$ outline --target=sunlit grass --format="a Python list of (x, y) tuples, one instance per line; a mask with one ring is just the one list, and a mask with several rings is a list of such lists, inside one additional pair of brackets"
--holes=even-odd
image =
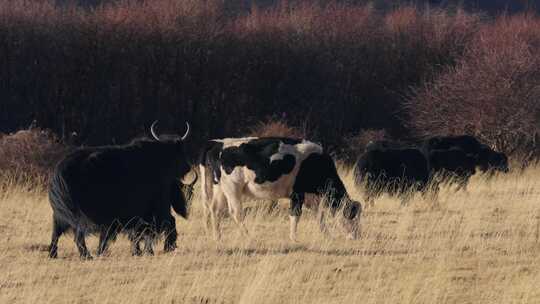
[[(246, 223), (250, 233), (250, 238), (243, 238), (230, 218), (224, 221), (223, 242), (217, 244), (204, 229), (198, 193), (194, 197), (191, 216), (188, 222), (178, 217), (177, 228), (180, 234), (177, 252), (165, 255), (159, 242), (155, 257), (130, 257), (128, 240), (122, 236), (112, 245), (109, 255), (87, 262), (80, 261), (71, 236), (61, 238), (58, 260), (48, 260), (46, 250), (50, 236), (51, 212), (44, 189), (3, 180), (0, 196), (0, 234), (4, 237), (0, 247), (0, 303), (47, 303), (275, 303), (536, 303), (540, 301), (539, 231), (540, 227), (540, 168), (531, 168), (522, 173), (514, 173), (489, 179), (483, 176), (473, 176), (467, 192), (456, 192), (443, 187), (436, 204), (417, 194), (407, 206), (400, 206), (400, 200), (384, 196), (375, 201), (375, 206), (366, 209), (362, 216), (362, 232), (359, 240), (347, 242), (330, 218), (330, 238), (319, 234), (315, 212), (306, 209), (299, 225), (298, 244), (288, 240), (288, 216), (285, 203), (278, 212), (269, 213), (264, 202), (249, 202)], [(361, 200), (363, 189), (354, 189), (351, 171), (342, 167), (341, 172), (347, 187), (354, 197)], [(97, 238), (89, 237), (89, 247), (96, 250)]]

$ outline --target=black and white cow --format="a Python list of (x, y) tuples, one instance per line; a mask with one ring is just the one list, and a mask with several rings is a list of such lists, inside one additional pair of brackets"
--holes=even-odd
[[(199, 161), (202, 176), (201, 180), (203, 203), (207, 225), (211, 223), (215, 238), (219, 240), (221, 236), (219, 225), (219, 211), (227, 207), (233, 219), (247, 235), (247, 230), (243, 223), (243, 215), (242, 201), (246, 198), (271, 199), (290, 198), (290, 239), (296, 241), (297, 223), (301, 215), (305, 192), (326, 195), (326, 203), (333, 215), (340, 208), (347, 237), (351, 239), (356, 238), (358, 222), (361, 212), (361, 205), (349, 197), (343, 183), (339, 177), (333, 160), (323, 149), (321, 145), (305, 140), (286, 138), (264, 138), (248, 137), (246, 138), (231, 138), (211, 140), (201, 154)], [(321, 220), (321, 230), (324, 225)]]

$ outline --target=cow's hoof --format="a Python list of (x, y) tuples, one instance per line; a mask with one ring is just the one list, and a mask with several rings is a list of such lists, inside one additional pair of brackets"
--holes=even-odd
[(89, 254), (85, 254), (87, 255), (82, 255), (81, 254), (80, 259), (84, 261), (88, 261), (93, 260), (93, 257)]
[(52, 259), (56, 259), (58, 256), (56, 252), (50, 252), (49, 254), (49, 258)]
[(294, 237), (290, 236), (289, 238), (291, 242), (295, 243), (295, 244), (299, 243), (299, 242), (296, 237)]

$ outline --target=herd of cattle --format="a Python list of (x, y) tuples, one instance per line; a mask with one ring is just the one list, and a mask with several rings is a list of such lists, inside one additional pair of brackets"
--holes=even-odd
[[(185, 135), (156, 134), (155, 123), (150, 127), (152, 138), (136, 139), (126, 145), (87, 147), (77, 149), (60, 161), (54, 172), (49, 191), (49, 198), (53, 211), (53, 225), (49, 256), (56, 259), (59, 239), (66, 231), (72, 231), (81, 258), (90, 259), (91, 255), (85, 244), (87, 234), (99, 234), (98, 255), (103, 254), (119, 232), (126, 233), (132, 245), (132, 255), (153, 254), (153, 245), (160, 235), (165, 235), (164, 252), (176, 249), (177, 230), (171, 209), (184, 218), (188, 218), (189, 202), (178, 184), (190, 171), (193, 165), (198, 165), (199, 171), (194, 181), (184, 186), (191, 192), (199, 176), (204, 211), (207, 228), (213, 231), (215, 239), (221, 239), (220, 220), (226, 210), (243, 233), (249, 233), (243, 223), (244, 213), (241, 201), (248, 197), (273, 200), (283, 198), (290, 198), (290, 238), (296, 241), (296, 233), (306, 193), (322, 195), (330, 213), (339, 218), (347, 237), (353, 240), (357, 236), (362, 205), (350, 197), (329, 154), (319, 144), (304, 140), (288, 138), (230, 138), (208, 141), (195, 162), (189, 161), (185, 149), (185, 142), (190, 132), (188, 123)], [(356, 181), (366, 185), (366, 199), (371, 200), (383, 192), (402, 195), (416, 191), (425, 191), (430, 181), (441, 172), (452, 173), (463, 186), (478, 166), (483, 171), (492, 169), (508, 171), (507, 157), (478, 142), (473, 136), (455, 137), (433, 137), (416, 147), (394, 142), (382, 141), (370, 143), (356, 165)], [(325, 226), (320, 218), (321, 230)]]
[(384, 192), (401, 196), (405, 203), (415, 191), (427, 192), (428, 190), (436, 193), (441, 182), (457, 183), (458, 188), (464, 189), (470, 177), (475, 174), (477, 168), (484, 172), (493, 172), (497, 171), (508, 172), (508, 157), (503, 153), (495, 151), (488, 146), (481, 143), (473, 136), (464, 135), (462, 136), (435, 136), (414, 145), (387, 141), (372, 142), (367, 145), (365, 153), (358, 160), (355, 167), (355, 178), (357, 183), (364, 183), (366, 200), (371, 204), (376, 197)]

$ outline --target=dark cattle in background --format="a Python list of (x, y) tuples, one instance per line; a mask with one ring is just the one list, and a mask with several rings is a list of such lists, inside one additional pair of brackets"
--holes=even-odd
[[(357, 222), (361, 212), (361, 205), (350, 198), (338, 174), (332, 158), (324, 152), (322, 146), (309, 141), (286, 138), (232, 138), (209, 141), (208, 145), (201, 154), (200, 162), (203, 203), (207, 223), (211, 222), (215, 238), (220, 239), (219, 212), (227, 206), (234, 220), (244, 233), (248, 233), (243, 224), (244, 213), (241, 202), (247, 197), (273, 200), (283, 198), (290, 198), (290, 238), (296, 241), (296, 228), (301, 215), (305, 194), (312, 193), (327, 196), (326, 203), (334, 215), (341, 207), (348, 238), (356, 238)], [(320, 229), (324, 230), (323, 216), (320, 212)]]
[(422, 149), (428, 156), (430, 151), (437, 150), (448, 150), (453, 148), (457, 148), (463, 151), (468, 154), (478, 155), (485, 146), (479, 140), (472, 136), (468, 135), (461, 135), (457, 136), (436, 136), (426, 139), (422, 144)]
[(436, 136), (425, 140), (422, 145), (422, 149), (426, 155), (430, 155), (431, 152), (435, 150), (442, 150), (459, 149), (472, 156), (476, 159), (476, 165), (483, 171), (498, 170), (496, 171), (508, 172), (508, 163), (507, 156), (503, 153), (495, 151), (488, 146), (482, 143), (474, 137), (469, 135), (463, 135), (459, 136)]
[(437, 182), (456, 182), (462, 189), (466, 188), (467, 183), (470, 177), (475, 174), (476, 159), (473, 155), (465, 153), (462, 149), (455, 148), (444, 150), (433, 150), (429, 152), (429, 161), (432, 177), (437, 178)]
[(127, 145), (104, 146), (80, 148), (69, 154), (57, 165), (50, 185), (49, 198), (53, 213), (53, 229), (49, 255), (52, 259), (57, 257), (57, 245), (59, 237), (68, 230), (73, 230), (75, 239), (81, 258), (92, 258), (85, 244), (85, 236), (90, 233), (99, 233), (100, 237), (97, 255), (102, 254), (107, 248), (108, 242), (115, 238), (117, 232), (124, 231), (128, 233), (132, 242), (132, 254), (137, 255), (141, 254), (139, 243), (141, 236), (145, 237), (145, 252), (152, 254), (152, 243), (155, 237), (162, 232), (166, 234), (164, 251), (175, 250), (177, 236), (175, 220), (170, 211), (171, 206), (182, 217), (187, 218), (187, 203), (178, 185), (179, 181), (190, 169), (185, 157), (184, 142), (189, 133), (189, 126), (184, 136), (170, 135), (157, 136), (154, 131), (155, 121), (150, 131), (156, 140), (138, 139)]
[[(384, 146), (378, 146), (377, 148), (370, 149), (359, 158), (355, 166), (355, 172), (354, 170), (356, 184), (364, 183), (366, 199), (372, 203), (375, 198), (385, 192), (402, 197), (404, 203), (413, 192), (425, 190), (429, 180), (429, 172), (428, 161), (420, 149), (412, 148), (384, 148)], [(396, 145), (391, 144), (386, 146), (396, 146)]]
[(509, 171), (508, 161), (508, 157), (504, 153), (495, 151), (488, 147), (489, 146), (484, 146), (484, 148), (480, 150), (479, 154), (477, 158), (477, 164), (480, 170), (484, 172), (488, 172), (492, 173), (496, 171), (505, 172), (505, 173)]
[(414, 146), (408, 143), (404, 142), (395, 141), (383, 140), (379, 140), (375, 141), (370, 141), (365, 147), (364, 152), (366, 152), (376, 150), (397, 149), (411, 148), (415, 148)]

